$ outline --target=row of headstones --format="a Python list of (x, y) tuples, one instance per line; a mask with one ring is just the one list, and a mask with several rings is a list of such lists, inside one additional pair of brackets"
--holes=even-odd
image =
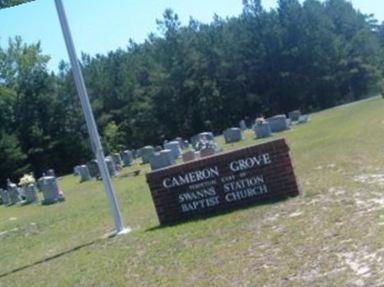
[(142, 159), (143, 164), (149, 163), (152, 170), (156, 170), (162, 168), (174, 165), (177, 159), (182, 158), (183, 162), (186, 162), (205, 157), (215, 154), (221, 150), (219, 146), (215, 141), (214, 136), (212, 132), (203, 132), (192, 137), (190, 143), (177, 137), (175, 140), (168, 142), (164, 142), (163, 147), (145, 146), (139, 150), (138, 154)]
[[(270, 136), (274, 133), (280, 132), (282, 131), (289, 130), (292, 124), (302, 124), (306, 123), (310, 120), (310, 116), (306, 114), (307, 115), (302, 115), (300, 111), (296, 110), (289, 113), (289, 117), (283, 114), (274, 116), (266, 119), (256, 119), (255, 125), (253, 127), (254, 132), (256, 138), (265, 138)], [(240, 123), (241, 130), (247, 129), (247, 128), (243, 119)]]
[[(164, 149), (160, 150), (156, 149), (151, 146), (147, 146), (141, 149), (139, 153), (142, 158), (143, 163), (149, 163), (152, 170), (155, 170), (173, 165), (179, 157), (182, 157), (184, 163), (190, 161), (200, 158), (203, 158), (214, 154), (220, 151), (220, 149), (215, 140), (213, 133), (209, 132), (203, 132), (191, 138), (192, 149), (183, 153), (182, 150), (188, 148), (189, 145), (183, 145), (183, 141), (177, 140), (164, 144)], [(301, 111), (294, 111), (289, 114), (289, 118), (284, 115), (279, 115), (260, 121), (257, 120), (253, 128), (256, 138), (263, 138), (271, 136), (274, 133), (290, 129), (291, 123), (306, 123), (309, 119), (309, 115), (301, 115)], [(240, 121), (240, 128), (236, 127), (229, 128), (222, 133), (227, 144), (239, 142), (244, 139), (243, 130), (247, 129), (244, 121)]]
[[(109, 172), (112, 177), (118, 175), (122, 167), (127, 167), (132, 165), (134, 161), (134, 155), (132, 151), (127, 150), (119, 154), (120, 153), (115, 153), (105, 158), (105, 162), (107, 166)], [(80, 176), (80, 182), (84, 182), (92, 180), (93, 178), (97, 179), (101, 177), (98, 165), (97, 160), (94, 159), (85, 164), (79, 165), (74, 167), (74, 175)]]
[[(106, 159), (106, 163), (108, 167), (109, 171), (112, 176), (118, 173), (119, 167), (124, 166), (129, 166), (133, 163), (134, 159), (140, 157), (143, 164), (150, 164), (152, 170), (156, 170), (162, 168), (174, 165), (177, 159), (182, 157), (183, 162), (191, 161), (199, 158), (203, 158), (215, 154), (221, 150), (216, 142), (212, 132), (204, 132), (192, 137), (190, 143), (179, 137), (172, 141), (168, 142), (164, 142), (163, 147), (159, 146), (146, 146), (136, 151), (125, 151), (120, 154), (114, 154)], [(269, 137), (273, 133), (283, 131), (289, 129), (292, 123), (306, 123), (309, 119), (309, 115), (301, 115), (300, 111), (294, 111), (289, 114), (289, 119), (284, 115), (278, 115), (267, 119), (263, 121), (257, 121), (253, 128), (257, 138)], [(81, 176), (81, 181), (87, 181), (100, 176), (96, 160), (94, 160), (84, 165), (75, 167), (74, 173)], [(235, 127), (227, 129), (223, 132), (224, 138), (226, 143), (233, 143), (238, 142), (244, 139), (243, 132), (247, 127), (244, 120), (240, 122), (240, 128)], [(183, 151), (190, 147), (191, 146), (191, 150)]]
[(18, 188), (16, 184), (12, 183), (9, 183), (7, 189), (0, 189), (1, 203), (6, 206), (12, 206), (10, 205), (20, 204), (22, 205), (27, 204), (36, 203), (40, 202), (38, 194), (38, 191), (42, 192), (43, 198), (41, 201), (42, 204), (51, 204), (66, 200), (65, 199), (63, 193), (59, 189), (56, 177), (52, 176), (44, 176), (39, 178), (36, 184), (30, 184), (26, 186)]

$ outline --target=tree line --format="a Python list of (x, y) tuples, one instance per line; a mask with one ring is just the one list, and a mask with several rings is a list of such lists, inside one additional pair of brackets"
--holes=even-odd
[[(238, 17), (222, 18), (215, 16), (211, 23), (205, 24), (192, 19), (183, 27), (176, 13), (169, 9), (164, 12), (163, 18), (157, 21), (159, 33), (149, 35), (142, 44), (129, 40), (126, 49), (118, 49), (105, 55), (90, 56), (83, 54), (80, 60), (94, 112), (106, 152), (120, 151), (124, 148), (137, 148), (149, 144), (157, 144), (177, 136), (188, 137), (206, 129), (218, 133), (231, 126), (236, 126), (241, 119), (287, 112), (294, 109), (312, 112), (379, 93), (384, 89), (384, 26), (371, 15), (362, 14), (346, 0), (307, 0), (302, 3), (297, 0), (279, 0), (277, 9), (265, 10), (259, 0), (243, 0), (243, 12)], [(8, 177), (14, 178), (31, 169), (38, 174), (51, 167), (61, 174), (71, 172), (74, 165), (87, 161), (93, 156), (69, 64), (61, 62), (57, 73), (50, 72), (47, 67), (49, 56), (42, 53), (40, 43), (26, 44), (19, 36), (9, 40), (8, 48), (0, 48), (0, 183)]]

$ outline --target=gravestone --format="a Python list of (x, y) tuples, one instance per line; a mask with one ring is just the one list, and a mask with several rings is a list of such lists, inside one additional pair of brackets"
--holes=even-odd
[(24, 188), (20, 187), (17, 187), (17, 192), (19, 196), (21, 202), (22, 201), (25, 199), (25, 192)]
[(133, 160), (133, 155), (132, 151), (128, 150), (124, 151), (121, 155), (122, 160), (123, 162), (123, 166), (126, 167), (131, 166), (133, 162), (134, 158)]
[(177, 141), (179, 144), (181, 149), (183, 150), (188, 148), (189, 146), (189, 142), (185, 140), (184, 141), (181, 137), (177, 137), (172, 141)]
[(211, 147), (207, 147), (200, 150), (200, 157), (203, 158), (211, 156), (215, 154), (216, 152), (217, 151), (213, 148)]
[(153, 147), (151, 146), (146, 146), (140, 149), (140, 155), (142, 159), (142, 163), (145, 164), (149, 163), (150, 158), (153, 156), (154, 152), (155, 152)]
[(78, 165), (74, 167), (73, 172), (75, 176), (80, 176), (80, 165)]
[(29, 184), (29, 185), (24, 187), (25, 201), (25, 203), (33, 203), (38, 201), (38, 199), (36, 187), (34, 184)]
[(119, 153), (115, 153), (111, 155), (111, 157), (114, 163), (117, 170), (119, 170), (120, 169), (122, 165), (122, 161), (121, 157)]
[(242, 132), (240, 128), (230, 128), (225, 131), (224, 132), (224, 138), (226, 143), (233, 143), (241, 141), (243, 138)]
[(299, 191), (290, 157), (288, 145), (284, 139), (282, 139), (262, 144), (244, 148), (171, 167), (158, 171), (152, 171), (146, 175), (156, 209), (160, 225), (167, 225), (204, 216), (208, 216), (242, 207), (247, 207), (262, 202), (279, 200), (289, 197), (297, 196)]
[(55, 177), (55, 171), (52, 169), (50, 169), (46, 172), (47, 176), (51, 176)]
[(199, 137), (199, 139), (203, 139), (211, 141), (214, 141), (214, 136), (212, 132), (203, 132), (198, 135)]
[(52, 176), (46, 176), (41, 179), (43, 198), (44, 198), (42, 202), (44, 204), (52, 204), (57, 202), (61, 200), (63, 200), (63, 196), (60, 195), (60, 193), (56, 178)]
[(298, 123), (301, 124), (308, 123), (306, 122), (310, 121), (310, 115), (301, 115), (299, 118)]
[(92, 179), (88, 165), (82, 165), (79, 170), (80, 174), (80, 182), (86, 182), (91, 180)]
[(107, 166), (109, 172), (111, 176), (116, 176), (118, 174), (118, 170), (117, 170), (114, 162), (111, 157), (108, 156), (105, 158), (105, 162)]
[[(88, 171), (90, 175), (90, 177), (95, 178), (101, 177), (100, 176), (100, 174), (98, 164), (96, 159), (91, 159), (86, 165), (88, 169)], [(87, 177), (86, 175), (85, 178)]]
[(3, 204), (3, 205), (7, 206), (11, 204), (11, 201), (9, 195), (8, 190), (2, 189), (0, 189), (0, 194)]
[(187, 151), (185, 152), (184, 152), (182, 156), (183, 162), (187, 162), (192, 161), (198, 158), (196, 152), (194, 151)]
[(38, 179), (36, 183), (36, 186), (39, 192), (42, 192), (43, 184), (44, 176), (46, 175), (44, 175)]
[(208, 142), (209, 141), (214, 141), (214, 136), (212, 132), (202, 132), (192, 137), (191, 140), (192, 147), (195, 148), (195, 147), (199, 142), (204, 141)]
[(191, 138), (192, 144), (192, 148), (197, 151), (208, 148), (212, 148), (216, 151), (214, 152), (218, 152), (221, 150), (219, 146), (215, 141), (215, 139), (213, 133), (209, 132), (203, 132)]
[(172, 165), (175, 164), (175, 158), (171, 150), (167, 149), (165, 149), (159, 152), (155, 152), (151, 158), (150, 159), (150, 165), (152, 170), (155, 170), (167, 167)]
[(241, 120), (239, 123), (240, 129), (243, 131), (247, 130), (247, 126), (245, 120)]
[(181, 150), (180, 143), (177, 141), (172, 141), (165, 144), (164, 145), (164, 149), (167, 149), (171, 151), (172, 156), (176, 159), (180, 157), (182, 153), (182, 148)]
[(271, 130), (274, 134), (274, 132), (279, 132), (284, 131), (289, 129), (289, 124), (285, 115), (276, 115), (276, 116), (266, 119), (266, 120), (270, 125)]
[(160, 152), (163, 148), (160, 146), (156, 146), (155, 148), (155, 152)]
[(296, 122), (300, 120), (299, 119), (301, 115), (301, 114), (300, 110), (297, 110), (289, 112), (289, 118), (292, 122)]
[(10, 203), (11, 205), (16, 204), (21, 201), (21, 199), (16, 184), (12, 183), (9, 184), (8, 192)]
[(269, 123), (267, 122), (261, 122), (263, 123), (259, 123), (254, 126), (254, 131), (256, 139), (257, 138), (265, 138), (271, 136), (271, 128)]

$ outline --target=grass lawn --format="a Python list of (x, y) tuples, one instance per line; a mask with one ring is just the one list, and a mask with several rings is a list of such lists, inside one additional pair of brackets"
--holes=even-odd
[[(324, 111), (313, 115), (311, 122), (272, 137), (285, 137), (290, 145), (296, 173), (302, 192), (299, 197), (278, 203), (257, 206), (202, 220), (165, 228), (157, 228), (158, 221), (144, 174), (149, 166), (135, 165), (130, 170), (142, 169), (141, 176), (114, 179), (125, 221), (133, 230), (130, 234), (109, 239), (102, 237), (113, 229), (113, 222), (101, 182), (78, 183), (79, 179), (71, 175), (61, 178), (59, 183), (68, 198), (65, 203), (48, 206), (37, 205), (6, 207), (0, 206), (0, 286), (248, 286), (384, 286), (384, 99), (374, 98), (369, 100)], [(217, 140), (225, 150), (261, 143), (253, 138), (253, 133), (249, 130), (244, 141), (235, 145), (225, 145), (222, 137)]]

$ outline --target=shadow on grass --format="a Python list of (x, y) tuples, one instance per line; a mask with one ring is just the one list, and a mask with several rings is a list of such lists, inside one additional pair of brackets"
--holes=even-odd
[(7, 272), (3, 273), (0, 274), (0, 278), (2, 278), (18, 272), (40, 264), (48, 262), (55, 259), (60, 258), (60, 257), (74, 252), (81, 249), (92, 245), (104, 239), (102, 239), (101, 237), (101, 239), (97, 239), (87, 243), (80, 245), (68, 250), (59, 253), (49, 257), (43, 259), (21, 267), (16, 268)]
[(264, 200), (259, 202), (254, 203), (250, 205), (242, 205), (234, 206), (229, 209), (227, 209), (220, 211), (213, 211), (208, 213), (192, 215), (188, 218), (182, 219), (176, 222), (160, 225), (159, 225), (146, 229), (145, 232), (150, 232), (172, 227), (183, 225), (192, 222), (204, 221), (212, 217), (222, 216), (237, 212), (240, 210), (246, 210), (255, 208), (261, 206), (271, 205), (289, 200), (298, 197), (299, 195), (294, 196), (286, 196), (273, 199)]

